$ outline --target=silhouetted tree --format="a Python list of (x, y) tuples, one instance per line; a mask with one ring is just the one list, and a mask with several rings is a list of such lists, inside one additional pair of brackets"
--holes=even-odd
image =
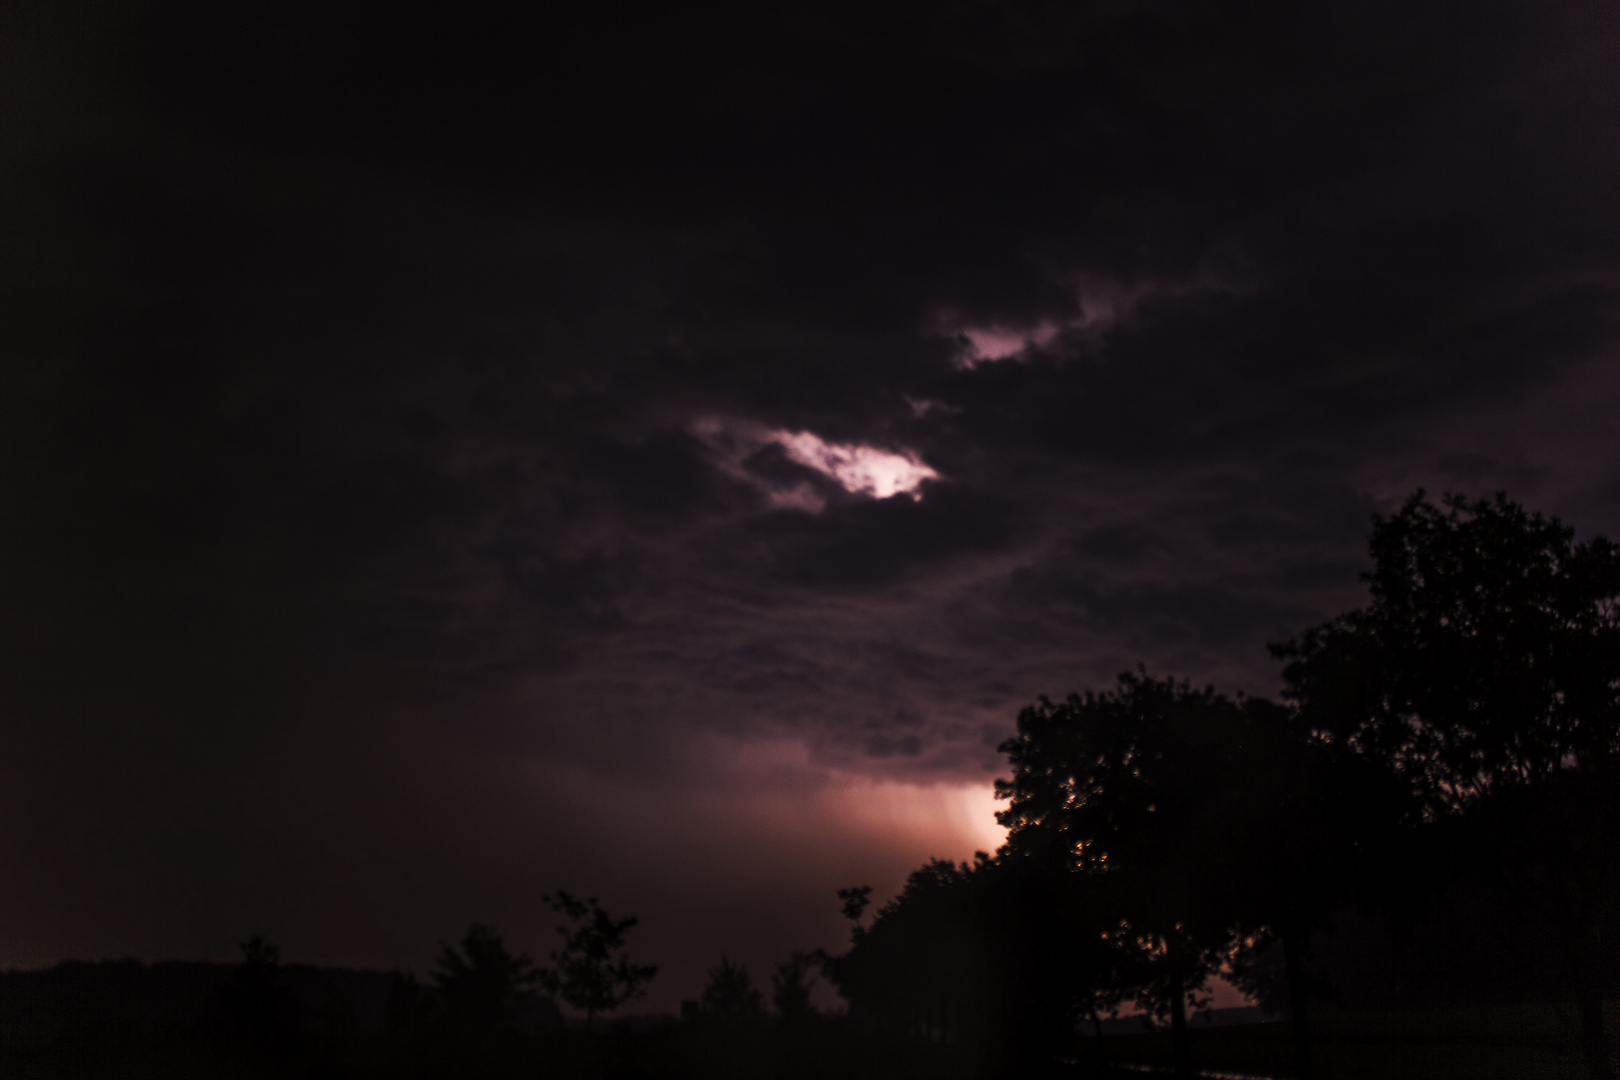
[(1011, 780), (997, 782), (998, 794), (1011, 800), (997, 819), (1009, 828), (1008, 852), (1070, 870), (1087, 881), (1108, 912), (1102, 930), (1116, 950), (1118, 974), (1142, 1006), (1171, 1019), (1178, 1076), (1192, 1075), (1185, 1013), (1188, 999), (1222, 966), (1249, 918), (1242, 885), (1229, 873), (1228, 793), (1241, 774), (1235, 756), (1242, 745), (1246, 709), (1210, 689), (1194, 690), (1184, 683), (1125, 672), (1111, 691), (1073, 695), (1058, 705), (1044, 698), (1020, 713), (1016, 735), (1002, 744), (1014, 772)]
[(1499, 496), (1478, 502), (1451, 495), (1436, 507), (1419, 491), (1394, 516), (1375, 518), (1371, 539), (1370, 603), (1273, 650), (1285, 663), (1287, 692), (1318, 739), (1386, 766), (1405, 782), (1425, 821), (1456, 849), (1471, 852), (1472, 871), (1540, 915), (1560, 936), (1575, 971), (1585, 1057), (1592, 1077), (1611, 1078), (1598, 961), (1614, 951), (1620, 864), (1620, 809), (1615, 806), (1620, 757), (1620, 550), (1602, 537), (1576, 545), (1572, 529)]
[(583, 901), (562, 890), (544, 897), (546, 905), (568, 919), (568, 925), (556, 927), (564, 946), (549, 955), (554, 966), (539, 973), (540, 980), (547, 990), (570, 1006), (586, 1013), (586, 1026), (589, 1031), (598, 1012), (610, 1012), (644, 992), (642, 987), (657, 975), (657, 966), (632, 964), (628, 956), (625, 937), (640, 921), (634, 917), (615, 919), (604, 910), (594, 896)]
[(444, 944), (433, 978), (441, 995), (444, 1022), (453, 1030), (465, 1033), (485, 1033), (509, 1025), (515, 1020), (518, 1007), (540, 978), (529, 956), (510, 952), (497, 932), (490, 926), (474, 923), (461, 941), (459, 949)]
[(778, 1015), (788, 1024), (801, 1024), (816, 1015), (811, 999), (821, 961), (817, 954), (795, 950), (788, 959), (777, 964), (772, 979), (773, 1003)]
[(1257, 698), (1228, 699), (1212, 690), (1127, 672), (1109, 692), (1072, 695), (1060, 705), (1044, 699), (1021, 713), (1017, 736), (1003, 744), (1014, 774), (997, 788), (1012, 803), (998, 818), (1009, 827), (1008, 854), (1070, 869), (1084, 881), (1099, 936), (1110, 945), (1113, 986), (1099, 985), (1092, 1004), (1104, 1009), (1126, 992), (1145, 1008), (1170, 1017), (1179, 1070), (1190, 1070), (1186, 999), (1226, 962), (1239, 944), (1270, 936), (1282, 939), (1290, 973), (1298, 1076), (1311, 1076), (1304, 945), (1332, 912), (1365, 887), (1371, 852), (1404, 806), (1382, 773), (1311, 739), (1291, 710)]
[(763, 1010), (763, 994), (754, 987), (747, 969), (722, 955), (720, 965), (708, 970), (709, 981), (700, 998), (702, 1010), (707, 1014), (722, 1020), (750, 1019), (759, 1017)]

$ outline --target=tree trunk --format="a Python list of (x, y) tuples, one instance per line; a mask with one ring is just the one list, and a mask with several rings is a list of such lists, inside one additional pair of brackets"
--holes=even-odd
[(1590, 1080), (1616, 1080), (1610, 1061), (1610, 1049), (1603, 1012), (1602, 982), (1597, 967), (1596, 949), (1588, 941), (1575, 941), (1574, 946), (1575, 956), (1577, 1007), (1580, 1023), (1582, 1048)]
[(1309, 1024), (1309, 998), (1304, 966), (1303, 952), (1305, 944), (1303, 932), (1296, 928), (1283, 931), (1282, 939), (1288, 987), (1297, 1080), (1314, 1080)]
[(1173, 1054), (1175, 1076), (1180, 1080), (1192, 1080), (1194, 1074), (1192, 1069), (1190, 1039), (1187, 1027), (1186, 1006), (1186, 989), (1183, 980), (1178, 976), (1173, 981), (1173, 996), (1171, 1008)]

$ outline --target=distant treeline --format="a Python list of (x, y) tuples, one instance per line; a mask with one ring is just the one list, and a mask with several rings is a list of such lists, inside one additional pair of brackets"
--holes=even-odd
[[(198, 962), (164, 962), (148, 964), (135, 960), (96, 962), (64, 962), (48, 969), (0, 972), (0, 1044), (37, 1045), (64, 1039), (93, 1039), (153, 1032), (188, 1033), (223, 1027), (230, 1019), (227, 992), (236, 979), (236, 965)], [(310, 1026), (378, 1033), (384, 1030), (391, 987), (397, 976), (384, 972), (290, 964), (279, 967), (278, 979)]]
[[(689, 1017), (644, 1023), (622, 1020), (609, 1025), (566, 1024), (550, 996), (535, 989), (526, 957), (508, 951), (489, 927), (474, 926), (456, 947), (449, 946), (427, 981), (408, 974), (280, 964), (274, 948), (259, 938), (244, 943), (241, 963), (66, 962), (45, 970), (0, 973), (0, 1075), (10, 1080), (129, 1080), (134, 1077), (240, 1080), (361, 1078), (372, 1080), (527, 1080), (539, 1075), (561, 1080), (831, 1080), (973, 1080), (978, 1071), (949, 1049), (922, 1046), (818, 1014), (807, 1000), (815, 957), (796, 953), (777, 968), (769, 1004), (742, 967), (723, 959)], [(616, 976), (639, 972), (613, 964), (594, 967), (593, 983), (604, 996), (624, 997), (627, 984)]]

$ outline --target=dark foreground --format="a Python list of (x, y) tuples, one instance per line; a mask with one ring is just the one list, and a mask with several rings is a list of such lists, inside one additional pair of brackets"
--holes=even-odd
[[(1116, 1034), (1079, 1041), (1069, 1062), (1020, 1063), (959, 1047), (914, 1043), (827, 1021), (795, 1030), (765, 1022), (734, 1024), (670, 1024), (650, 1031), (507, 1033), (474, 1040), (391, 1035), (329, 1034), (284, 1045), (254, 1045), (198, 1031), (65, 1033), (48, 1044), (0, 1048), (0, 1075), (12, 1080), (144, 1080), (330, 1078), (334, 1080), (450, 1080), (454, 1078), (585, 1080), (735, 1080), (771, 1076), (791, 1080), (971, 1080), (1016, 1076), (1021, 1080), (1118, 1080), (1168, 1068), (1172, 1052), (1165, 1033)], [(1320, 1080), (1575, 1080), (1586, 1075), (1576, 1041), (1572, 1008), (1551, 1004), (1324, 1015), (1316, 1055)], [(1290, 1076), (1291, 1051), (1285, 1026), (1275, 1022), (1198, 1031), (1193, 1060), (1202, 1073), (1275, 1077)], [(1620, 1021), (1620, 1003), (1610, 1003), (1610, 1022)]]
[[(1587, 1075), (1578, 1040), (1578, 1024), (1573, 1004), (1564, 1003), (1410, 1009), (1398, 1012), (1338, 1012), (1324, 1009), (1316, 1019), (1314, 1050), (1318, 1080), (1583, 1080)], [(1228, 1027), (1198, 1032), (1193, 1043), (1193, 1062), (1203, 1072), (1273, 1077), (1292, 1076), (1293, 1051), (1286, 1025), (1274, 1023)], [(1111, 1036), (1103, 1041), (1111, 1060), (1168, 1069), (1173, 1055), (1167, 1035), (1158, 1032)], [(1606, 1010), (1611, 1032), (1620, 1020), (1620, 1002), (1610, 1001)]]
[[(362, 1038), (300, 1046), (249, 1048), (209, 1039), (183, 1036), (68, 1040), (29, 1049), (11, 1048), (0, 1055), (0, 1075), (12, 1080), (98, 1079), (151, 1080), (321, 1078), (367, 1080), (451, 1080), (455, 1078), (585, 1080), (743, 1080), (749, 1078), (884, 1080), (963, 1080), (1011, 1073), (957, 1047), (928, 1046), (856, 1031), (831, 1023), (800, 1033), (761, 1023), (725, 1026), (671, 1024), (649, 1032), (585, 1033), (574, 1029), (533, 1036), (510, 1034), (475, 1043), (428, 1039), (412, 1044), (388, 1038)], [(1056, 1064), (1017, 1072), (1032, 1079), (1077, 1076), (1075, 1067)]]

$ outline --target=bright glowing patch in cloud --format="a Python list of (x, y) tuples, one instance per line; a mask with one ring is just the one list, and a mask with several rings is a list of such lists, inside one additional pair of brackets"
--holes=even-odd
[(938, 474), (912, 455), (894, 453), (859, 444), (831, 444), (808, 432), (773, 432), (772, 436), (794, 460), (834, 478), (849, 492), (881, 499), (904, 493), (915, 499), (920, 498), (918, 489), (925, 480), (936, 479)]
[[(803, 737), (722, 737), (715, 737), (708, 757), (725, 763), (748, 786), (748, 821), (771, 833), (809, 832), (831, 837), (861, 837), (863, 846), (910, 848), (917, 857), (969, 858), (976, 851), (995, 852), (1006, 839), (1007, 830), (996, 821), (996, 813), (1007, 805), (996, 798), (992, 782), (925, 782), (853, 773), (817, 765), (811, 748)], [(735, 815), (737, 793), (717, 794), (715, 807), (728, 817)]]
[(962, 328), (958, 334), (967, 341), (968, 348), (959, 361), (963, 367), (973, 367), (980, 363), (1004, 360), (1016, 357), (1033, 347), (1044, 346), (1056, 336), (1061, 328), (1055, 324), (1044, 321), (1032, 328), (1018, 329), (995, 326)]
[[(720, 465), (733, 475), (763, 487), (766, 483), (748, 468), (748, 459), (766, 447), (777, 446), (789, 459), (833, 479), (848, 492), (880, 500), (903, 494), (914, 500), (921, 499), (921, 484), (940, 475), (910, 452), (887, 450), (860, 443), (831, 443), (808, 431), (796, 432), (710, 418), (694, 423), (689, 429), (712, 449)], [(768, 496), (772, 506), (819, 512), (826, 503), (810, 484), (801, 482), (790, 486), (769, 488)]]
[(857, 829), (883, 835), (915, 837), (935, 846), (937, 855), (966, 859), (974, 850), (992, 853), (1006, 840), (1007, 830), (995, 821), (995, 813), (1006, 806), (995, 799), (993, 787), (988, 783), (969, 786), (940, 785), (930, 786), (884, 780), (870, 780), (832, 789), (829, 795), (837, 815), (854, 824)]

